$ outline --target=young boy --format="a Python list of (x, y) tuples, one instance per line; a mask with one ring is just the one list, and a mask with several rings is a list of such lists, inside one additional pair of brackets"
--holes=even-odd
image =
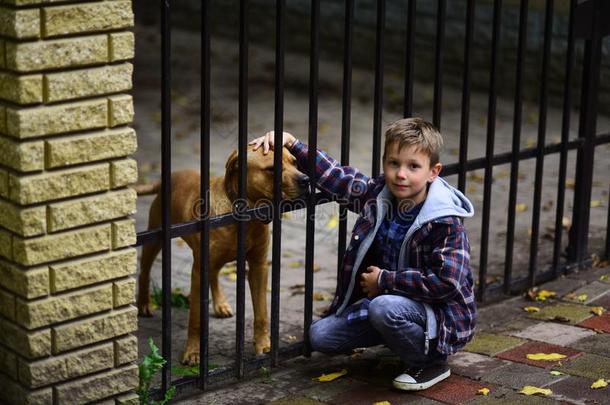
[[(384, 344), (400, 357), (408, 368), (393, 380), (394, 387), (403, 390), (423, 390), (448, 377), (447, 356), (461, 349), (473, 336), (476, 316), (476, 306), (473, 291), (473, 280), (469, 264), (469, 242), (461, 219), (474, 215), (473, 205), (465, 196), (438, 176), (442, 168), (439, 157), (443, 137), (433, 125), (419, 118), (409, 118), (394, 122), (386, 130), (382, 174), (376, 178), (369, 178), (353, 167), (343, 166), (322, 151), (317, 151), (315, 176), (318, 187), (346, 202), (349, 209), (359, 214), (343, 262), (334, 299), (325, 317), (311, 325), (310, 342), (313, 349), (327, 354), (348, 353), (355, 348)], [(289, 133), (283, 133), (283, 143), (296, 158), (300, 170), (306, 172), (308, 148)], [(256, 149), (262, 145), (266, 154), (273, 145), (273, 131), (250, 142)]]

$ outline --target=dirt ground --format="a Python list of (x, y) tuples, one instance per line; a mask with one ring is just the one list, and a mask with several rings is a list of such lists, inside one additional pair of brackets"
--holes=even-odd
[[(173, 34), (173, 99), (172, 169), (199, 168), (200, 150), (200, 77), (199, 33), (175, 30)], [(138, 27), (134, 88), (138, 150), (135, 156), (138, 162), (141, 182), (147, 182), (160, 177), (160, 47), (157, 32)], [(212, 70), (211, 175), (222, 175), (226, 158), (237, 147), (238, 71), (238, 43), (215, 38), (212, 43)], [(305, 210), (285, 215), (282, 225), (281, 338), (283, 345), (302, 340), (304, 267), (305, 259)], [(274, 51), (250, 46), (248, 130), (251, 139), (273, 128), (274, 94)], [(355, 69), (353, 73), (353, 93), (351, 127), (350, 163), (366, 172), (371, 171), (374, 72)], [(315, 237), (315, 262), (319, 270), (315, 274), (316, 310), (326, 306), (334, 290), (337, 261), (337, 204), (318, 206)], [(320, 77), (318, 146), (337, 158), (340, 154), (342, 65), (334, 62), (320, 61)], [(489, 242), (488, 281), (498, 281), (504, 271), (510, 165), (494, 167)], [(286, 60), (285, 120), (284, 128), (302, 139), (307, 139), (308, 121), (308, 58), (303, 55), (287, 54)], [(513, 277), (527, 274), (533, 201), (535, 161), (531, 159), (519, 163), (518, 213), (516, 222)], [(610, 181), (610, 145), (597, 147), (590, 224), (590, 252), (602, 251), (605, 239)], [(541, 269), (547, 268), (552, 254), (559, 157), (553, 154), (545, 158), (538, 264)], [(444, 88), (443, 94), (442, 132), (446, 141), (441, 160), (445, 165), (458, 161), (461, 98), (460, 89)], [(475, 278), (479, 269), (484, 173), (481, 169), (468, 175), (466, 194), (474, 204), (476, 215), (466, 223), (471, 243), (471, 263)], [(221, 366), (231, 363), (234, 350), (235, 318), (210, 320), (210, 364)], [(486, 144), (487, 94), (472, 93), (468, 153), (469, 159), (484, 157)], [(498, 99), (495, 153), (509, 152), (512, 144), (513, 99)], [(174, 241), (172, 254), (173, 286), (188, 294), (192, 261), (190, 250), (182, 241)], [(388, 74), (384, 79), (385, 107), (383, 114), (384, 125), (401, 117), (402, 78)], [(538, 122), (538, 105), (524, 104), (521, 148), (536, 146)], [(433, 85), (415, 82), (414, 115), (432, 120)], [(173, 312), (173, 364), (179, 361), (186, 336), (187, 310), (175, 308)], [(144, 342), (151, 335), (160, 345), (160, 314), (150, 319), (140, 319), (140, 356), (148, 352)], [(561, 131), (561, 109), (549, 107), (546, 140), (547, 144), (559, 142)], [(569, 157), (565, 215), (571, 217), (576, 152), (571, 152)], [(147, 212), (153, 197), (139, 197), (136, 218), (138, 231), (146, 230)], [(230, 302), (235, 306), (234, 280), (229, 267), (222, 279)], [(610, 133), (610, 116), (598, 118), (598, 133)], [(152, 271), (154, 282), (160, 286), (161, 260), (160, 255)], [(253, 356), (252, 332), (248, 322), (246, 336), (248, 356)], [(578, 113), (573, 112), (570, 138), (577, 137)], [(250, 297), (247, 291), (246, 318), (251, 319)], [(446, 179), (457, 186), (457, 175)], [(568, 236), (564, 229), (562, 241), (566, 246)], [(354, 216), (349, 216), (348, 230), (354, 222)]]

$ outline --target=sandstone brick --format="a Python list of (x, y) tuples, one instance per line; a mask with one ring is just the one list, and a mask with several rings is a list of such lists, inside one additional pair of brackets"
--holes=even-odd
[(0, 373), (0, 385), (3, 389), (2, 396), (3, 400), (11, 404), (28, 405), (45, 405), (53, 403), (53, 393), (51, 388), (47, 388), (34, 391), (27, 390), (13, 380)]
[(35, 359), (51, 355), (51, 329), (29, 332), (9, 321), (0, 319), (0, 341), (4, 346), (29, 359)]
[(0, 163), (19, 171), (23, 172), (27, 172), (43, 170), (44, 166), (44, 145), (42, 141), (28, 142), (15, 142), (7, 138), (0, 137)]
[(113, 305), (113, 293), (112, 286), (110, 284), (58, 296), (54, 296), (39, 300), (26, 302), (20, 299), (17, 300), (16, 311), (16, 318), (18, 323), (28, 329), (33, 329), (100, 312), (111, 309)]
[(53, 352), (56, 354), (78, 347), (102, 341), (133, 332), (137, 329), (138, 322), (137, 317), (137, 309), (134, 307), (129, 307), (124, 309), (113, 311), (109, 313), (92, 317), (88, 319), (59, 326), (53, 328)]
[(130, 335), (128, 337), (114, 341), (115, 366), (118, 367), (122, 365), (136, 361), (138, 358), (138, 342), (136, 337)]
[(0, 68), (5, 68), (5, 41), (2, 39), (0, 39)]
[(17, 356), (13, 353), (0, 347), (0, 368), (2, 372), (10, 377), (15, 380), (17, 379)]
[(134, 365), (127, 367), (60, 385), (55, 388), (56, 398), (59, 403), (83, 404), (133, 390), (138, 386), (138, 367)]
[(0, 200), (0, 226), (12, 231), (22, 236), (34, 236), (44, 234), (46, 230), (46, 207), (22, 208), (4, 200)]
[[(6, 120), (6, 107), (0, 105), (0, 134), (5, 134), (7, 133)], [(0, 39), (0, 49), (2, 49), (2, 42)], [(2, 62), (1, 55), (2, 57), (1, 52), (0, 50), (0, 60)], [(0, 63), (0, 67), (1, 66), (1, 62)]]
[(133, 245), (136, 243), (137, 237), (135, 230), (135, 219), (128, 219), (122, 221), (112, 222), (112, 248), (117, 249)]
[(134, 23), (134, 17), (131, 6), (131, 1), (111, 1), (109, 2), (100, 2), (69, 5), (43, 8), (43, 35), (46, 37), (68, 34), (110, 30), (132, 27)]
[(40, 37), (41, 28), (40, 19), (40, 11), (37, 9), (17, 10), (0, 6), (0, 35), (9, 37), (22, 39), (29, 38), (35, 38)]
[(136, 393), (130, 393), (132, 394), (128, 394), (120, 396), (116, 398), (116, 404), (119, 405), (138, 405), (140, 404), (139, 397)]
[(108, 123), (111, 128), (119, 125), (125, 125), (133, 122), (134, 113), (133, 100), (132, 96), (128, 95), (118, 95), (114, 96), (108, 97), (109, 103), (108, 113), (109, 119)]
[(22, 239), (14, 236), (13, 247), (13, 260), (20, 264), (29, 266), (83, 255), (97, 252), (109, 249), (111, 241), (110, 226), (106, 225), (88, 228), (63, 233), (28, 239)]
[(31, 108), (25, 108), (19, 109), (7, 108), (7, 134), (21, 139), (35, 136), (50, 135), (89, 129), (95, 129), (105, 127), (107, 123), (107, 103), (102, 99), (63, 104), (54, 106), (43, 106)]
[(137, 147), (136, 132), (131, 128), (121, 128), (114, 130), (109, 130), (93, 134), (52, 139), (46, 142), (46, 164), (47, 168), (54, 168), (74, 164), (99, 160), (126, 156), (134, 153)]
[(137, 264), (137, 254), (135, 249), (127, 249), (89, 258), (74, 261), (64, 264), (50, 265), (51, 285), (52, 292), (58, 292), (116, 278), (124, 277), (135, 273)]
[(105, 190), (109, 188), (109, 165), (105, 163), (58, 171), (48, 172), (40, 174), (28, 176), (16, 176), (11, 174), (9, 179), (10, 191), (10, 199), (15, 202), (22, 205), (30, 204), (101, 191)]
[(19, 76), (5, 72), (0, 72), (0, 98), (9, 101), (19, 104), (24, 104), (41, 103), (43, 99), (42, 75), (31, 75)]
[(119, 33), (114, 33), (109, 35), (109, 61), (113, 62), (121, 60), (134, 59), (135, 42), (135, 38), (133, 32), (121, 32)]
[(49, 270), (45, 267), (30, 269), (21, 269), (10, 263), (0, 260), (0, 285), (8, 290), (13, 292), (19, 296), (28, 299), (39, 298), (48, 295), (49, 291)]
[(108, 57), (108, 40), (107, 35), (95, 35), (83, 37), (53, 40), (21, 43), (6, 41), (5, 48), (5, 64), (7, 69), (22, 72), (38, 71), (55, 68), (73, 67), (107, 63)]
[(47, 74), (44, 77), (45, 102), (51, 102), (93, 96), (130, 90), (132, 86), (133, 65), (129, 63), (124, 64), (104, 66), (105, 67), (85, 69), (59, 73)]
[(8, 259), (12, 259), (12, 235), (4, 230), (0, 229), (0, 256), (1, 256)]
[(113, 346), (111, 342), (100, 346), (78, 351), (65, 355), (53, 357), (39, 361), (33, 362), (29, 362), (19, 361), (19, 378), (20, 382), (30, 388), (35, 388), (71, 379), (113, 367)]
[(135, 302), (136, 288), (136, 284), (135, 279), (132, 278), (128, 279), (114, 282), (113, 287), (113, 298), (114, 308), (136, 303)]
[(41, 4), (56, 3), (61, 2), (65, 2), (65, 0), (4, 0), (5, 3), (18, 6), (32, 5)]
[[(15, 320), (15, 296), (7, 291), (0, 290), (0, 315), (1, 315), (10, 320)], [(115, 301), (116, 299), (116, 292), (115, 293)], [(116, 291), (116, 287), (115, 290)]]
[(111, 162), (110, 167), (110, 174), (111, 188), (117, 188), (125, 186), (136, 183), (138, 178), (137, 163), (134, 159), (126, 159), (122, 160)]

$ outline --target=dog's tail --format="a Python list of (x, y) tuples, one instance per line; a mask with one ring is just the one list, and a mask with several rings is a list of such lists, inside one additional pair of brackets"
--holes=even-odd
[(152, 183), (136, 184), (131, 186), (131, 188), (135, 190), (138, 196), (141, 195), (150, 195), (158, 193), (160, 189), (161, 185), (161, 182), (162, 181), (158, 180)]

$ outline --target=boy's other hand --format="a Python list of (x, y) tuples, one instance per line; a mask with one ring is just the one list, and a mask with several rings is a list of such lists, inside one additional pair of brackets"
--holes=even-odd
[(361, 278), (360, 285), (364, 293), (366, 293), (368, 297), (373, 297), (379, 294), (378, 282), (378, 278), (381, 271), (379, 267), (374, 266), (370, 266), (366, 268), (366, 272), (362, 273)]
[[(261, 146), (263, 146), (263, 153), (266, 155), (274, 146), (274, 131), (269, 131), (264, 136), (256, 138), (249, 142), (249, 145), (254, 145), (253, 150), (257, 150)], [(283, 132), (283, 141), (282, 146), (286, 146), (290, 147), (297, 140), (292, 134), (287, 132)]]

